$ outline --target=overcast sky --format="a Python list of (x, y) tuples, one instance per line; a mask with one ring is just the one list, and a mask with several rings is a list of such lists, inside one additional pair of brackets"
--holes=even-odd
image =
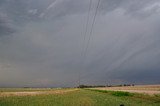
[(90, 34), (91, 27), (93, 20), (93, 18), (98, 0), (92, 0), (92, 6), (90, 11), (88, 28), (85, 40), (84, 39), (89, 3), (90, 0), (0, 0), (0, 87), (53, 87), (76, 86), (78, 83), (78, 77), (80, 73), (81, 84), (121, 84), (125, 83), (148, 84), (160, 84), (160, 0), (101, 0), (100, 3), (92, 35), (91, 35), (88, 48), (85, 57), (84, 53)]

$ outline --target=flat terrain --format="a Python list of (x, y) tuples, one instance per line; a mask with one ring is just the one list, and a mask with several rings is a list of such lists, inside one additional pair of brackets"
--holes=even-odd
[(78, 90), (79, 89), (32, 89), (28, 90), (30, 89), (22, 91), (21, 89), (17, 89), (17, 91), (15, 90), (11, 91), (13, 90), (9, 89), (8, 90), (4, 91), (6, 90), (2, 90), (0, 93), (0, 97), (4, 97), (17, 96), (29, 96), (44, 95), (49, 95), (53, 94), (51, 95), (56, 94), (62, 94)]
[(160, 85), (137, 85), (135, 86), (131, 86), (117, 87), (110, 87), (96, 88), (97, 89), (102, 90), (117, 91), (122, 91), (134, 93), (140, 93), (152, 95), (156, 94), (160, 94)]
[(31, 89), (27, 88), (25, 89), (0, 89), (0, 106), (119, 106), (122, 104), (125, 106), (160, 106), (160, 95), (150, 95), (138, 94), (122, 92), (112, 91), (101, 90), (93, 89)]

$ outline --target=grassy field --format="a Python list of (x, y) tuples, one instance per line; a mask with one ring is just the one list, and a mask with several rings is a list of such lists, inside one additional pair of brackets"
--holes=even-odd
[(138, 85), (134, 86), (128, 86), (114, 87), (107, 87), (93, 88), (94, 89), (102, 90), (113, 91), (121, 91), (135, 93), (139, 93), (151, 95), (160, 94), (160, 85)]
[(107, 91), (91, 89), (0, 89), (0, 106), (119, 106), (122, 104), (125, 106), (160, 106), (160, 95), (147, 95), (131, 93), (126, 92), (112, 91)]

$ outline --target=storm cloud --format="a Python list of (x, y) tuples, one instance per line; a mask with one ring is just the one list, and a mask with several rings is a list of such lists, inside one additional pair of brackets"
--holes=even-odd
[(92, 22), (98, 0), (92, 0), (92, 5), (89, 20), (89, 24), (85, 42), (84, 39), (85, 28), (89, 5), (89, 0), (1, 0), (0, 3), (0, 87), (52, 87), (75, 86), (78, 84), (78, 76), (80, 75), (82, 84), (121, 84), (125, 83), (148, 84), (160, 83), (160, 34), (160, 0), (101, 0), (100, 3), (92, 36), (85, 57), (82, 55), (88, 41)]

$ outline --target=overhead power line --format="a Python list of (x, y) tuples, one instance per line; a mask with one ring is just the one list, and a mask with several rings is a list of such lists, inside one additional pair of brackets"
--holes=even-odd
[[(100, 0), (98, 0), (98, 1), (95, 12), (93, 19), (93, 21), (91, 25), (91, 29), (89, 35), (89, 39), (88, 37), (86, 48), (85, 46), (85, 42), (87, 34), (89, 27), (88, 29), (89, 24), (90, 20), (89, 22), (90, 16), (90, 15), (92, 4), (92, 0), (90, 0), (88, 13), (86, 25), (84, 36), (83, 43), (82, 52), (81, 53), (82, 59), (84, 59), (85, 59), (85, 58), (87, 55), (87, 53), (90, 41), (91, 37), (93, 33), (94, 26), (96, 21), (96, 17), (98, 12), (98, 9), (100, 4)], [(78, 82), (79, 86), (81, 81), (81, 76), (79, 71), (78, 80), (79, 78)], [(84, 62), (85, 61), (83, 60), (82, 65), (83, 65)]]
[[(92, 0), (90, 0), (89, 3), (89, 5), (87, 17), (85, 28), (84, 35), (83, 44), (82, 42), (83, 47), (82, 45), (81, 57), (84, 57), (84, 51), (86, 38), (88, 30), (89, 23), (90, 15), (92, 4)], [(81, 75), (80, 77), (80, 71), (78, 74), (78, 85), (80, 85), (80, 81), (81, 77), (80, 79)], [(84, 60), (82, 63), (82, 66), (83, 64)], [(81, 59), (83, 60), (83, 58)]]
[(86, 48), (84, 52), (84, 57), (86, 57), (87, 52), (89, 45), (91, 37), (93, 33), (94, 26), (96, 21), (96, 17), (98, 12), (98, 9), (100, 4), (100, 0), (98, 0), (98, 2), (95, 13), (91, 27), (90, 33), (89, 34), (89, 38), (87, 42)]
[(85, 51), (83, 51), (85, 44), (85, 42), (88, 30), (89, 23), (90, 15), (92, 4), (92, 0), (90, 0), (89, 5), (87, 19), (85, 29), (84, 36), (82, 49), (81, 56), (83, 56), (83, 52)]

